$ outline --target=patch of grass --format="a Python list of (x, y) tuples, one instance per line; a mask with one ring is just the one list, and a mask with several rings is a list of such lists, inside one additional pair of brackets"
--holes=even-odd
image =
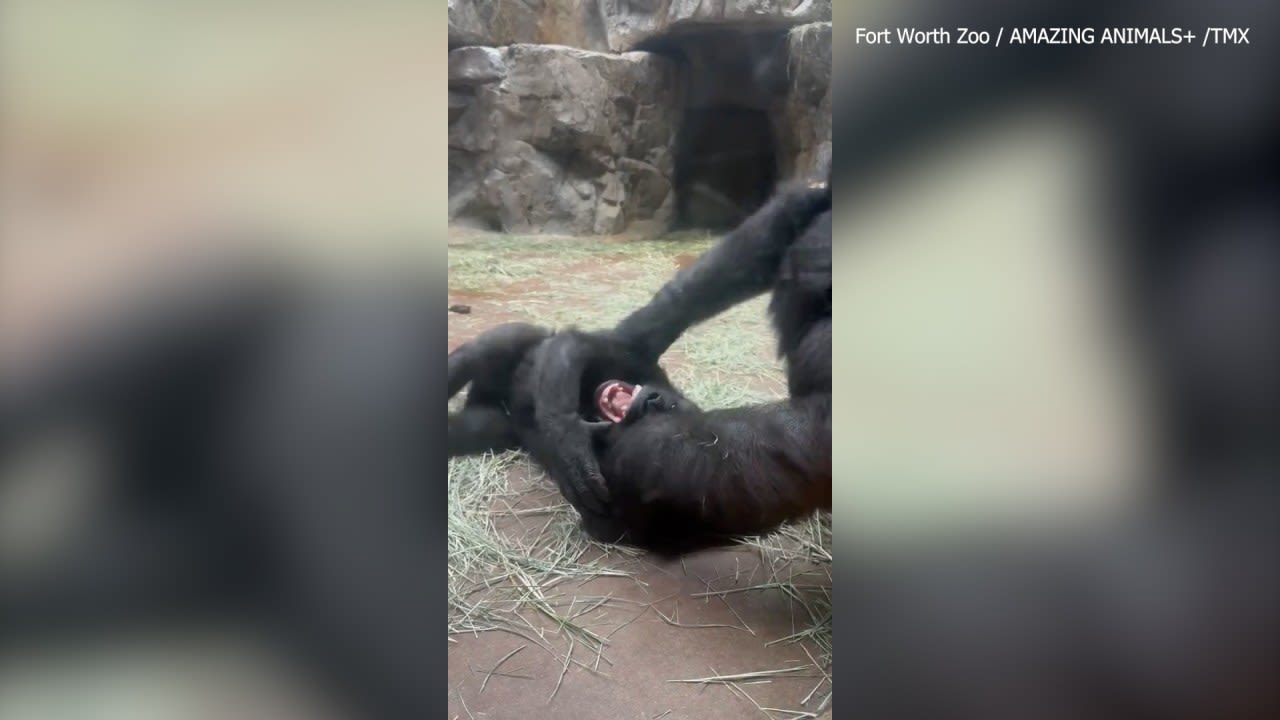
[[(556, 286), (556, 272), (575, 265), (603, 260), (608, 265), (616, 264), (654, 272), (659, 265), (666, 269), (659, 275), (664, 281), (674, 269), (670, 261), (677, 254), (700, 254), (710, 247), (715, 238), (704, 233), (680, 233), (655, 240), (615, 242), (549, 235), (519, 235), (483, 234), (450, 245), (448, 260), (450, 290), (492, 291), (516, 281), (540, 278)], [(609, 295), (607, 281), (611, 278), (602, 275), (594, 285), (601, 297)], [(577, 282), (594, 280), (589, 276), (574, 275), (575, 283), (564, 289), (584, 289)]]

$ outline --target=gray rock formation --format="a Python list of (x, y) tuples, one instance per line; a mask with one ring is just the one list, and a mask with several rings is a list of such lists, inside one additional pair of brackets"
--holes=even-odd
[(831, 0), (697, 0), (598, 0), (601, 6), (609, 47), (616, 50), (633, 49), (647, 39), (662, 35), (694, 32), (711, 27), (764, 30), (769, 29), (785, 29), (796, 25), (831, 20)]
[(474, 0), (448, 0), (448, 43), (450, 49), (461, 46), (470, 45), (496, 44), (481, 19)]
[(500, 46), (526, 43), (567, 45), (584, 49), (604, 51), (610, 50), (600, 0), (449, 0), (449, 49), (470, 45)]
[(471, 88), (503, 80), (507, 71), (502, 52), (495, 48), (474, 46), (461, 48), (450, 52), (448, 62), (448, 83), (450, 88)]
[(735, 226), (770, 195), (780, 180), (825, 174), (831, 156), (831, 0), (674, 0), (449, 0), (450, 219), (456, 223), (504, 231), (579, 234), (658, 234), (677, 227), (720, 229)]
[(831, 159), (831, 22), (822, 22), (797, 27), (788, 32), (786, 53), (788, 60), (788, 90), (781, 111), (775, 121), (782, 174), (786, 177), (806, 177), (825, 174), (829, 170)]
[(461, 48), (450, 52), (451, 92), (467, 102), (450, 125), (450, 217), (455, 222), (511, 232), (599, 234), (666, 229), (672, 209), (672, 151), (680, 101), (675, 62), (649, 53), (604, 54), (561, 46), (520, 44), (501, 48)]
[(729, 26), (760, 29), (784, 29), (797, 25), (831, 20), (831, 0), (649, 0), (449, 0), (449, 49), (467, 45), (498, 46), (523, 43), (560, 44), (591, 50), (621, 52), (636, 49), (638, 44), (649, 38), (673, 32), (695, 31), (700, 28)]

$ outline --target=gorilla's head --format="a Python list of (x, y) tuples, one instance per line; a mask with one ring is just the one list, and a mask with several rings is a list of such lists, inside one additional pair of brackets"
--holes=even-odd
[(599, 384), (594, 394), (595, 407), (600, 419), (617, 424), (628, 425), (651, 412), (698, 412), (699, 408), (670, 386), (659, 382), (652, 382), (642, 385), (635, 385), (622, 380), (612, 379)]

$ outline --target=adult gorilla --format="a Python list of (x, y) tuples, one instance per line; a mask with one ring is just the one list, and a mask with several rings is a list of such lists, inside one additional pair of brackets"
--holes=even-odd
[[(599, 349), (570, 335), (551, 337), (537, 347), (534, 374), (536, 423), (557, 453), (543, 461), (569, 501), (581, 512), (586, 532), (603, 541), (621, 541), (675, 554), (727, 542), (733, 537), (763, 532), (831, 505), (831, 191), (828, 183), (787, 188), (661, 289), (649, 304), (627, 317), (610, 334), (601, 335), (641, 362), (654, 362), (687, 328), (753, 296), (772, 290), (769, 309), (787, 367), (789, 399), (760, 405), (703, 412), (695, 408), (679, 409), (679, 402), (646, 404), (640, 416), (619, 413), (601, 423), (583, 422), (577, 382)], [(601, 389), (630, 401), (635, 388), (621, 380)], [(617, 428), (610, 420), (628, 420)]]

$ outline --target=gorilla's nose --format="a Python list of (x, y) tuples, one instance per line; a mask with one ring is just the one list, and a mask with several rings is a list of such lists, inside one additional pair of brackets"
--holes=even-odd
[(651, 411), (661, 411), (665, 409), (663, 405), (663, 398), (660, 392), (651, 390), (646, 393), (644, 399), (644, 408), (646, 412)]

